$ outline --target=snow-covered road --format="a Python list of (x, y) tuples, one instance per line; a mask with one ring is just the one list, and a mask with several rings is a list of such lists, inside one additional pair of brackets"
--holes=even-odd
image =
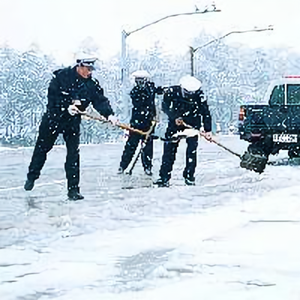
[[(39, 300), (53, 299), (60, 300), (105, 299), (130, 300), (135, 299), (148, 300), (245, 299), (300, 299), (300, 288), (298, 282), (300, 274), (300, 255), (298, 249), (300, 242), (299, 193), (300, 167), (282, 164), (267, 167), (265, 172), (260, 175), (240, 168), (238, 158), (212, 144), (201, 141), (198, 153), (198, 164), (195, 187), (183, 186), (182, 172), (184, 164), (185, 144), (183, 140), (179, 149), (170, 188), (138, 188), (150, 183), (138, 163), (131, 178), (116, 173), (123, 148), (122, 143), (81, 146), (81, 189), (86, 200), (75, 202), (66, 201), (64, 162), (66, 152), (64, 146), (55, 148), (51, 151), (41, 176), (32, 192), (26, 192), (22, 189), (33, 148), (0, 149), (0, 300)], [(247, 145), (234, 136), (219, 136), (218, 141), (241, 154)], [(161, 159), (162, 143), (155, 141), (154, 178), (157, 177)], [(129, 186), (137, 188), (132, 189), (122, 189)]]

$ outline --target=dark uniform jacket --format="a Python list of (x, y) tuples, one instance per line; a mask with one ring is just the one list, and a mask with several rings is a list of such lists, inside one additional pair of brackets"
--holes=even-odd
[(203, 123), (204, 129), (207, 133), (211, 131), (211, 117), (209, 109), (207, 102), (204, 97), (203, 91), (199, 90), (194, 93), (183, 93), (181, 86), (172, 86), (165, 92), (164, 96), (162, 106), (163, 111), (168, 115), (169, 119), (169, 123), (173, 124), (177, 118), (182, 118), (184, 122), (192, 126), (197, 129), (200, 129), (202, 121)]
[(83, 111), (84, 111), (91, 102), (93, 106), (101, 115), (107, 118), (108, 116), (114, 114), (108, 99), (104, 96), (103, 91), (97, 79), (91, 77), (86, 79), (77, 74), (76, 67), (67, 67), (69, 68), (60, 69), (54, 72), (54, 76), (50, 83), (48, 90), (48, 95), (47, 114), (49, 118), (58, 122), (80, 122), (81, 116), (79, 115), (71, 116), (67, 110), (74, 100), (80, 100), (82, 105), (78, 108)]
[(144, 130), (148, 130), (151, 125), (151, 121), (156, 117), (155, 98), (155, 94), (157, 93), (157, 89), (153, 82), (148, 82), (142, 87), (136, 86), (131, 90), (130, 95), (132, 102), (133, 107), (132, 110), (132, 114), (130, 122), (131, 126), (138, 129)]

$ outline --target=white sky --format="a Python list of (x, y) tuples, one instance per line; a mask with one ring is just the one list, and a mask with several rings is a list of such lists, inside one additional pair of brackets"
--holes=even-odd
[[(92, 37), (100, 47), (101, 57), (106, 58), (119, 52), (121, 48), (121, 32), (122, 28), (128, 31), (133, 30), (167, 15), (175, 13), (189, 12), (195, 10), (195, 3), (201, 9), (211, 1), (205, 0), (154, 0), (148, 1), (132, 0), (5, 0), (0, 0), (0, 44), (7, 42), (11, 46), (21, 50), (26, 50), (33, 42), (38, 44), (43, 51), (47, 53), (52, 52), (60, 62), (69, 63), (73, 53), (77, 51), (79, 44), (88, 36)], [(274, 32), (238, 34), (226, 38), (226, 43), (239, 42), (247, 43), (252, 46), (264, 46), (285, 45), (289, 48), (300, 49), (299, 29), (300, 25), (299, 13), (300, 9), (300, 0), (294, 0), (276, 1), (272, 0), (215, 0), (217, 7), (223, 12), (168, 19), (132, 35), (127, 38), (127, 45), (131, 47), (145, 50), (158, 40), (166, 47), (166, 51), (187, 51), (193, 37), (197, 36), (203, 29), (217, 37), (227, 33), (232, 30), (247, 30), (256, 27), (265, 27), (271, 24), (275, 26)], [(191, 45), (195, 47), (200, 45)]]

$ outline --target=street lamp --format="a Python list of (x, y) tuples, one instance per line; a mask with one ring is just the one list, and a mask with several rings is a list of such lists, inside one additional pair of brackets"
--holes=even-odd
[(196, 7), (196, 11), (192, 12), (180, 13), (169, 15), (152, 22), (138, 28), (129, 32), (122, 30), (121, 35), (121, 85), (122, 99), (124, 106), (124, 111), (126, 115), (126, 118), (129, 114), (128, 103), (125, 98), (126, 94), (126, 61), (127, 54), (126, 53), (126, 38), (132, 34), (142, 30), (150, 26), (158, 23), (167, 19), (186, 15), (186, 16), (191, 15), (202, 14), (214, 12), (220, 12), (222, 11), (215, 8), (217, 7), (213, 6), (211, 10), (207, 9), (200, 11)]
[[(195, 62), (194, 60), (195, 54), (196, 51), (205, 47), (217, 41), (219, 41), (230, 35), (235, 34), (253, 32), (261, 32), (270, 30), (274, 30), (273, 26), (271, 25), (267, 26), (269, 27), (263, 28), (257, 28), (255, 27), (254, 29), (238, 31), (232, 31), (218, 38), (212, 40), (196, 48), (189, 46), (190, 50), (191, 69), (191, 75), (194, 76)], [(216, 121), (217, 131), (220, 131), (221, 129), (220, 124), (221, 123)]]
[(234, 34), (238, 34), (252, 32), (261, 32), (265, 31), (274, 30), (273, 25), (269, 25), (268, 27), (264, 28), (256, 28), (248, 30), (236, 31), (232, 31), (218, 38), (212, 40), (196, 48), (194, 48), (191, 46), (189, 46), (190, 50), (191, 71), (191, 75), (194, 76), (195, 60), (194, 62), (195, 52), (217, 41), (219, 41), (230, 35)]

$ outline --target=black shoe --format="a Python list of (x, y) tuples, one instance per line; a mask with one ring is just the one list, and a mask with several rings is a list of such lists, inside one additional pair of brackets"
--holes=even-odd
[(151, 170), (151, 168), (145, 168), (144, 171), (146, 175), (150, 176), (154, 175), (153, 174)]
[(159, 187), (169, 187), (170, 183), (169, 185), (169, 180), (162, 178), (160, 178), (156, 181), (152, 183), (156, 185)]
[(124, 173), (124, 169), (121, 167), (120, 166), (117, 172), (117, 174), (123, 174)]
[(27, 179), (25, 183), (24, 188), (26, 191), (30, 191), (32, 190), (34, 186), (34, 182), (36, 181)]
[(69, 189), (68, 196), (69, 200), (75, 200), (73, 201), (80, 200), (84, 199), (84, 196), (80, 194), (78, 190), (76, 189), (71, 189), (70, 191)]
[(194, 186), (195, 184), (195, 179), (192, 178), (188, 179), (190, 178), (185, 178), (185, 184), (190, 186)]

